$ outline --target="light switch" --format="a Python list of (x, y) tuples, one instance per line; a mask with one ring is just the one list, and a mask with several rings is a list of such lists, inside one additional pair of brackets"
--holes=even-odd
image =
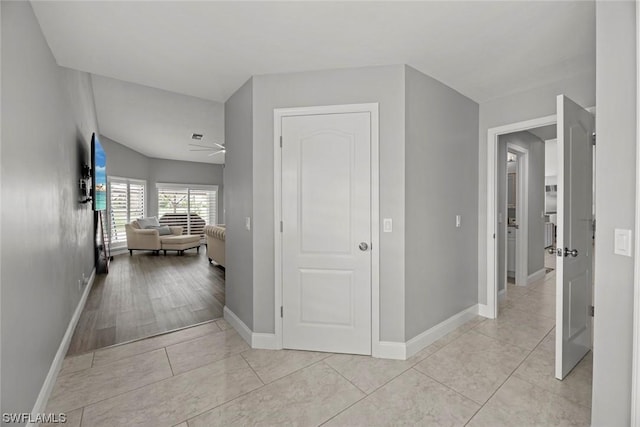
[(251, 229), (251, 219), (250, 217), (246, 217), (245, 220), (245, 229), (248, 231), (252, 230)]
[(460, 228), (461, 226), (461, 215), (456, 215), (456, 228)]
[(392, 232), (392, 227), (393, 229), (392, 223), (392, 219), (390, 218), (384, 218), (383, 221), (383, 232)]
[(631, 250), (632, 242), (632, 231), (627, 229), (614, 229), (614, 253), (620, 255), (627, 256), (632, 257), (632, 248)]

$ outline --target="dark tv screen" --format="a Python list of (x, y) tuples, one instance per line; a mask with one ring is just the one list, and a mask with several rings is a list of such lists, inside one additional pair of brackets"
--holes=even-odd
[(93, 196), (93, 209), (96, 211), (101, 211), (106, 210), (107, 188), (106, 159), (106, 155), (100, 143), (98, 136), (94, 133), (92, 137), (92, 146)]

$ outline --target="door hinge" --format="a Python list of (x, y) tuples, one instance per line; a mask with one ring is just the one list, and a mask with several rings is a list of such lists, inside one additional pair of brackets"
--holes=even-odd
[(280, 221), (280, 232), (283, 232), (283, 221)]
[(496, 237), (495, 232), (493, 235), (493, 239), (497, 238)]
[(280, 310), (281, 318), (283, 318), (283, 306), (281, 306)]
[(593, 317), (594, 317), (594, 307), (592, 304), (590, 307), (590, 316)]
[(283, 139), (281, 135), (280, 137), (280, 145), (281, 149), (283, 145)]
[(595, 147), (596, 143), (596, 133), (594, 133), (596, 132), (592, 133), (592, 143)]

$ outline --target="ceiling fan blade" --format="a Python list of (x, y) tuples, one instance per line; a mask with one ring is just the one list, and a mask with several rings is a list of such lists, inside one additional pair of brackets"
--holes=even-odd
[(224, 153), (227, 151), (225, 150), (222, 150), (208, 154), (208, 156), (213, 156), (221, 153), (225, 154)]

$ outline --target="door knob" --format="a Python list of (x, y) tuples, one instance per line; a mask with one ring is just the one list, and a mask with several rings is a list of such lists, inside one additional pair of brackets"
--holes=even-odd
[(570, 255), (573, 257), (577, 257), (578, 256), (578, 252), (576, 249), (570, 250), (567, 248), (565, 248), (564, 251), (564, 256), (566, 257)]
[(359, 249), (362, 251), (367, 251), (367, 250), (369, 247), (369, 245), (365, 242), (361, 242), (359, 245)]
[(555, 249), (552, 247), (551, 246), (548, 250), (547, 249), (548, 253), (553, 255), (554, 253), (555, 255)]

